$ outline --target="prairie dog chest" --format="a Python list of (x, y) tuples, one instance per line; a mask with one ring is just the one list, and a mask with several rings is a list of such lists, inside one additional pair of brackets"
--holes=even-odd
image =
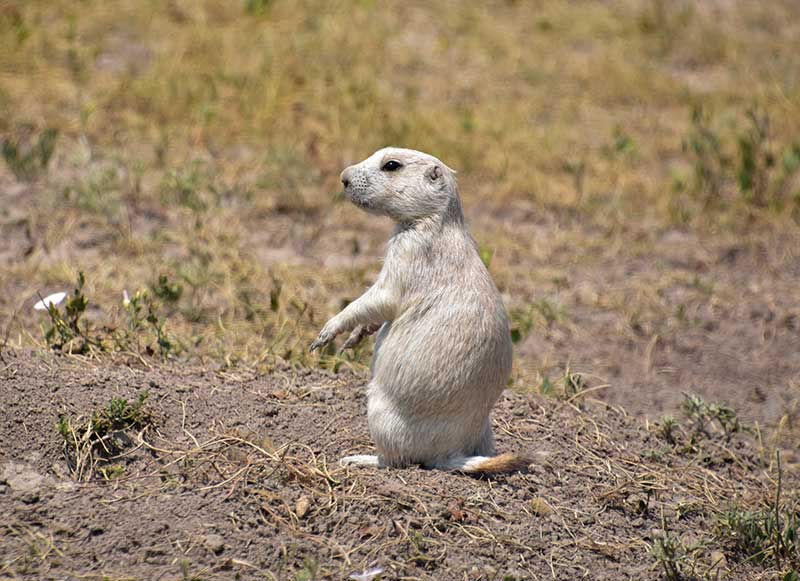
[(431, 233), (398, 229), (389, 242), (384, 267), (384, 272), (388, 284), (392, 286), (404, 307), (443, 292), (456, 290), (463, 280), (464, 271), (467, 270), (476, 253), (469, 243), (468, 234), (461, 228), (450, 227)]

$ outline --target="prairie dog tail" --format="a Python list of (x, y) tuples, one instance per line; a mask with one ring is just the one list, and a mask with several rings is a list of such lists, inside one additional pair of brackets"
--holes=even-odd
[(513, 453), (505, 453), (492, 457), (483, 456), (459, 457), (451, 458), (436, 466), (444, 470), (458, 471), (470, 474), (492, 474), (512, 472), (524, 469), (530, 464), (530, 459)]

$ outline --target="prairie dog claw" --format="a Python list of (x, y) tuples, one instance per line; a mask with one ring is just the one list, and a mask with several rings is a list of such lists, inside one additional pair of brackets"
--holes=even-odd
[(364, 338), (373, 334), (381, 327), (381, 324), (376, 324), (374, 325), (359, 325), (353, 330), (339, 350), (340, 353), (347, 349), (356, 347)]

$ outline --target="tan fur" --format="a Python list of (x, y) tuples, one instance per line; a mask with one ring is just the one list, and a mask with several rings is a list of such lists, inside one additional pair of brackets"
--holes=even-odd
[(491, 457), (481, 461), (479, 465), (473, 468), (466, 469), (462, 470), (467, 473), (473, 473), (492, 474), (513, 472), (525, 469), (531, 462), (528, 458), (512, 453), (504, 453), (497, 456)]
[(372, 363), (372, 380), (368, 387), (368, 423), (379, 455), (344, 457), (341, 463), (393, 467), (421, 464), (426, 467), (475, 473), (517, 470), (527, 461), (507, 453), (495, 458), (489, 413), (507, 383), (512, 363), (512, 348), (506, 311), (499, 293), (478, 254), (477, 247), (466, 227), (454, 172), (435, 157), (414, 150), (387, 148), (344, 170), (341, 176), (348, 200), (369, 213), (391, 217), (396, 223), (381, 273), (373, 286), (327, 323), (311, 346), (312, 350), (329, 343), (337, 334), (352, 331), (344, 346), (350, 347), (379, 328)]

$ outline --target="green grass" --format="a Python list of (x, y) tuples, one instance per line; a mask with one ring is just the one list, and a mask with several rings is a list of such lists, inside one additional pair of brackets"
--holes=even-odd
[(745, 558), (761, 561), (769, 560), (773, 561), (788, 560), (796, 567), (800, 567), (800, 550), (797, 537), (800, 523), (800, 513), (794, 511), (786, 513), (777, 513), (771, 508), (748, 510), (738, 507), (733, 507), (719, 516), (718, 536), (731, 544), (734, 550)]
[(787, 581), (797, 578), (800, 567), (800, 542), (797, 537), (800, 530), (800, 509), (794, 500), (784, 503), (782, 483), (783, 476), (780, 453), (776, 452), (777, 479), (774, 497), (769, 504), (765, 503), (754, 509), (747, 509), (737, 505), (732, 506), (717, 516), (717, 539), (729, 546), (731, 550), (745, 562), (752, 561), (773, 566), (782, 573), (782, 578)]
[(54, 152), (59, 131), (51, 128), (44, 128), (35, 138), (29, 134), (34, 130), (31, 126), (24, 125), (17, 129), (17, 139), (7, 138), (2, 140), (2, 157), (16, 178), (23, 180), (32, 180), (46, 171), (51, 158)]

